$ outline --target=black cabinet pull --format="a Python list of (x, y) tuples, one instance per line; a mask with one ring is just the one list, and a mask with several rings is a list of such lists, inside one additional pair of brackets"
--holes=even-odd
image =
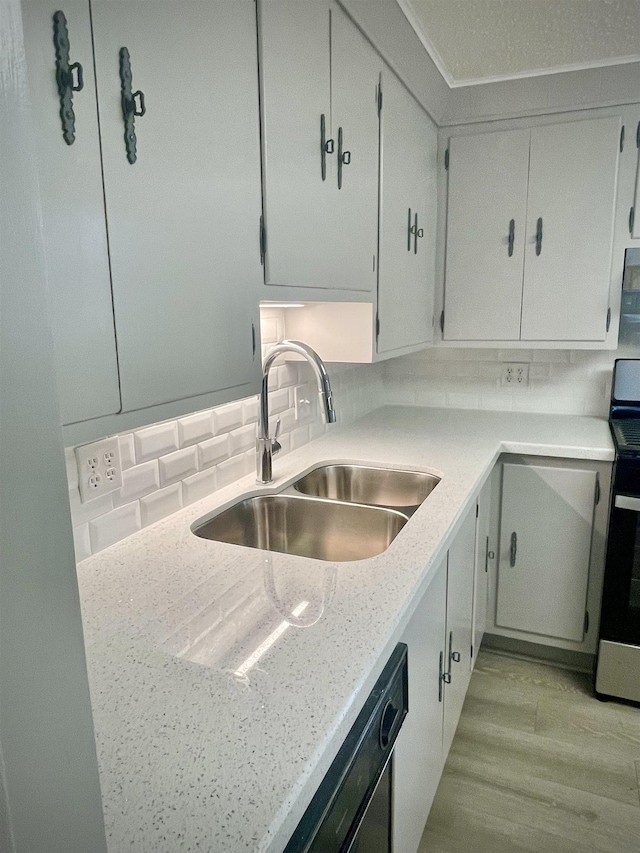
[(411, 252), (411, 238), (413, 233), (412, 220), (411, 210), (409, 207), (408, 212), (408, 216), (407, 239), (407, 250)]
[(383, 711), (380, 725), (379, 736), (379, 742), (382, 749), (386, 749), (389, 743), (391, 732), (399, 714), (399, 709), (393, 706), (392, 700), (388, 700)]
[(414, 224), (415, 225), (411, 226), (411, 211), (409, 208), (409, 226), (408, 249), (410, 252), (411, 244), (411, 235), (415, 236), (414, 237), (414, 254), (417, 254), (417, 239), (424, 237), (424, 230), (418, 227), (418, 215), (419, 214), (415, 213)]
[(342, 176), (343, 166), (351, 164), (351, 152), (347, 150), (343, 150), (343, 131), (341, 126), (338, 131), (338, 153), (337, 157), (338, 163), (338, 189), (342, 189)]
[(543, 220), (540, 216), (537, 221), (536, 232), (536, 254), (538, 257), (541, 253), (543, 234)]
[(144, 116), (146, 109), (144, 94), (139, 90), (132, 92), (132, 74), (129, 50), (125, 47), (121, 47), (119, 54), (121, 89), (121, 103), (124, 125), (124, 139), (128, 162), (133, 165), (137, 159), (137, 140), (135, 126), (135, 118)]
[(509, 223), (508, 246), (508, 256), (512, 258), (514, 250), (515, 226), (515, 220), (511, 219)]
[(514, 530), (511, 535), (510, 540), (510, 566), (511, 568), (515, 567), (516, 563), (517, 553), (517, 534)]
[(320, 146), (321, 154), (321, 173), (322, 181), (326, 181), (326, 155), (334, 153), (334, 139), (326, 139), (326, 127), (325, 114), (322, 114), (320, 126), (321, 140)]
[(81, 91), (84, 85), (82, 65), (78, 62), (70, 63), (70, 43), (66, 17), (62, 11), (56, 11), (53, 16), (53, 37), (56, 60), (56, 80), (60, 102), (60, 115), (62, 127), (63, 139), (70, 146), (75, 140), (75, 114), (73, 104), (73, 93)]

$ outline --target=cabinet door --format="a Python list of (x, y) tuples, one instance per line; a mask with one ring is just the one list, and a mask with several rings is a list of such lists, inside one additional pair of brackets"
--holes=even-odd
[(440, 778), (446, 757), (442, 747), (443, 703), (439, 687), (440, 675), (440, 657), (445, 647), (445, 621), (447, 568), (445, 559), (434, 576), (401, 639), (408, 647), (409, 687), (409, 711), (395, 746), (394, 757), (394, 784), (393, 849), (405, 853), (416, 853)]
[(491, 482), (487, 481), (478, 498), (477, 504), (476, 541), (474, 569), (472, 628), (472, 644), (471, 665), (473, 669), (480, 648), (486, 625), (487, 611), (488, 581), (489, 538), (491, 507)]
[[(102, 181), (89, 8), (88, 0), (74, 0), (61, 4), (55, 0), (27, 0), (23, 5), (24, 23), (31, 99), (33, 106), (43, 223), (43, 234), (49, 292), (49, 306), (57, 367), (58, 390), (62, 421), (66, 424), (115, 413), (120, 409), (120, 398)], [(82, 64), (84, 83), (82, 90), (74, 93), (75, 137), (69, 145), (63, 137), (56, 74), (53, 14), (60, 11), (64, 13), (70, 48), (70, 62)]]
[[(265, 284), (327, 288), (336, 286), (327, 274), (327, 256), (332, 232), (331, 205), (335, 195), (335, 154), (321, 152), (321, 121), (324, 116), (326, 142), (332, 141), (330, 73), (330, 0), (314, 0), (302, 3), (297, 0), (259, 0), (260, 69), (261, 85), (264, 209), (266, 232)], [(325, 164), (324, 179), (322, 169), (323, 160)]]
[(584, 639), (584, 626), (597, 475), (595, 471), (505, 463), (503, 467), (500, 548), (498, 578), (496, 624), (501, 627), (580, 642)]
[(378, 113), (378, 91), (382, 62), (372, 47), (338, 6), (333, 3), (331, 11), (331, 83), (332, 131), (335, 144), (335, 171), (331, 178), (334, 188), (331, 219), (332, 235), (327, 254), (329, 281), (332, 287), (350, 290), (374, 290), (376, 283), (376, 264), (378, 229), (379, 118)]
[(476, 520), (475, 509), (468, 513), (448, 553), (448, 566), (446, 648), (445, 658), (450, 676), (450, 683), (446, 684), (444, 700), (444, 730), (443, 739), (445, 756), (449, 751), (459, 719), (471, 675), (471, 657), (474, 569), (476, 545)]
[(527, 211), (527, 236), (522, 316), (522, 339), (558, 341), (605, 340), (608, 313), (621, 117), (609, 117), (535, 128), (531, 130), (530, 178)]
[[(251, 3), (148, 0), (126, 3), (95, 0), (92, 7), (106, 202), (123, 409), (127, 411), (218, 390), (246, 385), (253, 377), (252, 316), (262, 278), (259, 241), (261, 206), (257, 61), (255, 6)], [(137, 160), (129, 163), (125, 147), (119, 58), (124, 47), (129, 49), (133, 90), (143, 91), (147, 113), (135, 119)]]
[[(381, 117), (380, 224), (378, 303), (380, 330), (378, 338), (378, 352), (385, 353), (433, 340), (433, 307), (435, 272), (435, 248), (437, 205), (436, 170), (437, 166), (437, 130), (433, 123), (391, 71), (383, 71), (382, 80), (383, 101)], [(411, 228), (415, 227), (416, 219), (422, 238), (411, 234)]]
[(520, 332), (529, 148), (529, 130), (514, 130), (452, 138), (449, 145), (449, 158), (444, 340), (519, 340)]

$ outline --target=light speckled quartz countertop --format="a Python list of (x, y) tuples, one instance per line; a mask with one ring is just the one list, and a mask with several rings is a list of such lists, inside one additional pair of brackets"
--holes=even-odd
[[(78, 570), (109, 853), (144, 853), (282, 851), (452, 539), (467, 507), (474, 499), (501, 452), (613, 461), (613, 448), (606, 420), (598, 418), (435, 409), (385, 408), (273, 462), (277, 481), (262, 490), (251, 475), (79, 564)], [(357, 461), (418, 468), (438, 473), (443, 479), (385, 553), (364, 561), (334, 564), (207, 541), (189, 532), (193, 521), (245, 493), (279, 490), (317, 463), (326, 461)], [(292, 627), (284, 619), (296, 608), (299, 615)]]

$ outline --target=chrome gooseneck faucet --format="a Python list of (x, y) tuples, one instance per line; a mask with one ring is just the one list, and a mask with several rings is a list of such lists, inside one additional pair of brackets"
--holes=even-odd
[(274, 437), (269, 436), (268, 382), (270, 369), (276, 358), (285, 352), (292, 352), (302, 356), (309, 362), (317, 379), (322, 415), (325, 423), (336, 423), (336, 417), (329, 378), (323, 361), (310, 346), (298, 341), (283, 341), (272, 348), (267, 354), (263, 362), (263, 369), (256, 448), (257, 462), (257, 483), (265, 484), (272, 482), (272, 458), (281, 448), (278, 439), (280, 427), (280, 418), (276, 424)]

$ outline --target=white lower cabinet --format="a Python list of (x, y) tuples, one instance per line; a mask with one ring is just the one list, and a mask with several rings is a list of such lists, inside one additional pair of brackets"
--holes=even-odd
[(472, 619), (476, 557), (477, 529), (479, 521), (479, 504), (475, 504), (466, 516), (458, 533), (417, 607), (401, 639), (408, 647), (409, 683), (409, 712), (395, 746), (393, 837), (396, 853), (416, 853), (422, 835), (460, 715), (471, 675), (472, 662), (471, 655)]
[(445, 757), (442, 744), (443, 705), (441, 701), (442, 686), (439, 690), (441, 659), (445, 644), (447, 577), (447, 561), (445, 557), (418, 606), (401, 640), (408, 645), (409, 711), (395, 746), (394, 801), (393, 830), (395, 852), (410, 853), (417, 850), (444, 765)]
[(501, 465), (499, 533), (499, 553), (495, 575), (492, 579), (488, 631), (499, 636), (591, 654), (595, 651), (605, 551), (609, 488), (611, 468), (608, 464), (588, 461), (529, 459), (525, 457), (508, 457)]

